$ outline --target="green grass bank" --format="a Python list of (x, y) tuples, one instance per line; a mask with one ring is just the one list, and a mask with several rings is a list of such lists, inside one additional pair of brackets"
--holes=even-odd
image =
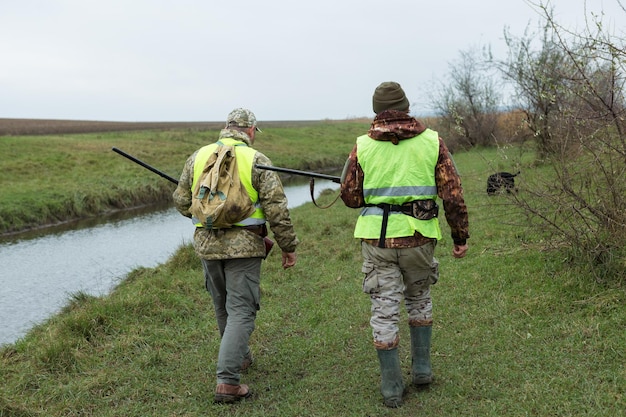
[[(624, 288), (599, 283), (570, 269), (559, 253), (547, 251), (536, 235), (515, 225), (515, 209), (504, 196), (486, 197), (484, 181), (489, 173), (507, 162), (500, 150), (478, 150), (454, 155), (462, 175), (470, 214), (470, 249), (466, 259), (453, 259), (447, 225), (442, 221), (444, 237), (436, 250), (442, 276), (432, 290), (434, 303), (433, 364), (436, 381), (427, 390), (408, 389), (403, 408), (392, 410), (383, 406), (378, 389), (379, 371), (369, 325), (369, 299), (361, 292), (360, 247), (351, 234), (358, 211), (344, 207), (340, 202), (325, 211), (308, 204), (291, 211), (302, 244), (298, 250), (298, 266), (285, 271), (280, 268), (280, 253), (276, 249), (263, 264), (262, 305), (251, 342), (256, 361), (241, 379), (255, 391), (252, 399), (233, 406), (212, 404), (219, 337), (209, 295), (204, 290), (200, 263), (187, 245), (160, 267), (135, 270), (108, 296), (98, 298), (76, 293), (64, 311), (30, 331), (23, 339), (0, 350), (0, 416), (418, 416), (620, 416), (626, 408), (626, 359)], [(409, 327), (403, 325), (400, 349), (405, 381), (410, 381)], [(153, 155), (139, 147), (127, 151), (175, 173), (180, 162), (152, 161)], [(277, 165), (299, 166), (272, 152), (267, 152)], [(132, 176), (145, 176), (140, 167), (135, 167)], [(352, 137), (344, 144), (350, 151)]]

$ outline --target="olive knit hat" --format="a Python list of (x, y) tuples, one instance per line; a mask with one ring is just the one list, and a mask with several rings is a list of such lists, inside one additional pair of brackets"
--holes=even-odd
[(409, 109), (409, 102), (401, 86), (396, 82), (382, 82), (376, 89), (373, 95), (373, 111), (377, 114), (385, 110), (391, 110), (389, 109), (404, 111)]

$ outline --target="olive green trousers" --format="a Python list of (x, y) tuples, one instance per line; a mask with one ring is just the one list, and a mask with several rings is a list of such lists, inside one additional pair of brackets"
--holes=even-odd
[(260, 309), (260, 277), (262, 258), (242, 258), (240, 259), (210, 260), (201, 259), (204, 270), (206, 287), (212, 298), (221, 339), (217, 365), (217, 384), (224, 383), (234, 385), (239, 385), (241, 366), (245, 356), (249, 350), (248, 341), (255, 327), (256, 312)]

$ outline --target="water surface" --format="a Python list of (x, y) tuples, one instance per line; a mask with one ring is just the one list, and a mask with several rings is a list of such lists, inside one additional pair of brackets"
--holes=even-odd
[[(0, 243), (0, 344), (12, 343), (22, 336), (34, 325), (41, 322), (64, 306), (71, 295), (80, 292), (98, 296), (107, 294), (131, 271), (139, 267), (153, 267), (165, 262), (181, 245), (191, 242), (194, 227), (190, 219), (183, 217), (172, 206), (154, 210), (122, 213), (103, 219), (74, 223), (58, 228), (16, 236)], [(285, 186), (290, 209), (310, 201), (309, 183)], [(332, 182), (316, 180), (316, 190), (339, 187)]]

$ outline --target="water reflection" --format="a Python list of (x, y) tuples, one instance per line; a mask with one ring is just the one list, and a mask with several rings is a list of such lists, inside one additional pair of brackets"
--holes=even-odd
[[(12, 342), (26, 333), (29, 328), (45, 319), (65, 305), (70, 295), (79, 291), (94, 295), (105, 295), (130, 271), (139, 267), (153, 267), (166, 261), (181, 245), (191, 241), (194, 226), (188, 220), (171, 207), (113, 214), (105, 219), (84, 221), (36, 232), (14, 236), (0, 243), (0, 344)], [(310, 200), (309, 184), (285, 185), (290, 208), (296, 207)], [(336, 189), (338, 185), (328, 181), (316, 180), (316, 194), (327, 188)]]

